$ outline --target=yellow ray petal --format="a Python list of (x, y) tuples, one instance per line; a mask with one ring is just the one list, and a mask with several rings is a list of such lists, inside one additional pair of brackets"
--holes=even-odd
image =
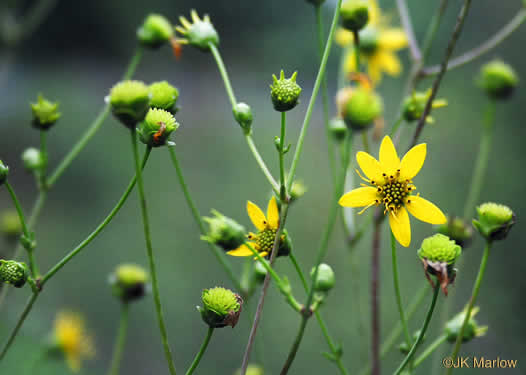
[(426, 157), (427, 147), (426, 143), (422, 143), (410, 149), (404, 156), (400, 164), (400, 175), (401, 179), (406, 179), (410, 180), (418, 174), (424, 163)]
[(339, 203), (340, 205), (348, 207), (362, 207), (367, 206), (375, 202), (375, 200), (379, 199), (378, 196), (377, 189), (372, 187), (362, 187), (353, 190), (345, 194), (340, 198)]
[(401, 73), (402, 69), (401, 63), (397, 56), (393, 53), (388, 51), (380, 51), (376, 54), (376, 58), (381, 69), (389, 75), (393, 76), (397, 76)]
[(381, 18), (381, 13), (380, 8), (376, 0), (369, 0), (369, 20), (368, 24), (374, 26), (378, 26), (380, 22)]
[(354, 49), (350, 49), (347, 53), (345, 60), (344, 70), (347, 74), (348, 73), (356, 72), (356, 60), (355, 56)]
[(380, 48), (390, 50), (392, 51), (401, 49), (407, 47), (408, 43), (407, 37), (403, 29), (395, 28), (384, 30), (380, 33), (379, 38), (379, 44)]
[(270, 200), (268, 204), (267, 211), (268, 226), (272, 229), (277, 229), (279, 225), (279, 212), (276, 200), (274, 196), (270, 199)]
[(400, 165), (400, 161), (397, 153), (393, 143), (389, 136), (385, 136), (382, 141), (380, 148), (379, 157), (382, 170), (388, 175), (394, 175), (396, 171)]
[[(254, 255), (254, 254), (249, 247), (244, 244), (238, 247), (238, 248), (227, 252), (228, 255), (240, 257), (250, 256)], [(254, 244), (252, 243), (248, 243), (253, 247), (254, 247)]]
[(405, 205), (408, 211), (416, 218), (424, 222), (432, 224), (442, 224), (447, 222), (446, 216), (444, 214), (439, 208), (429, 201), (419, 196), (410, 196), (406, 204)]
[(364, 174), (371, 180), (377, 182), (381, 180), (382, 176), (382, 172), (380, 163), (372, 156), (365, 152), (361, 151), (356, 154), (356, 160)]
[(402, 246), (407, 247), (410, 245), (411, 239), (411, 232), (409, 216), (406, 210), (402, 207), (396, 211), (396, 213), (389, 212), (389, 221), (391, 230), (393, 234), (396, 239)]
[(265, 215), (257, 205), (250, 201), (247, 201), (247, 211), (250, 218), (254, 226), (259, 230), (263, 230), (265, 229), (267, 225), (267, 221)]
[(335, 38), (336, 43), (343, 47), (348, 45), (352, 43), (354, 39), (351, 31), (341, 28), (340, 28), (336, 31)]
[(379, 54), (374, 54), (376, 55), (370, 56), (367, 60), (368, 74), (371, 80), (375, 85), (379, 83), (380, 82), (382, 77), (381, 70), (380, 60), (378, 60), (377, 55)]

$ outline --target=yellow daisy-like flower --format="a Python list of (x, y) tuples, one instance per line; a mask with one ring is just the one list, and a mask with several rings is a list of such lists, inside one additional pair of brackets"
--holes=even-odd
[(388, 213), (391, 230), (398, 242), (404, 247), (408, 247), (411, 241), (411, 230), (408, 210), (416, 219), (432, 224), (443, 224), (448, 220), (441, 210), (432, 203), (418, 195), (411, 195), (416, 189), (412, 182), (413, 178), (418, 174), (424, 163), (428, 146), (424, 143), (411, 148), (400, 161), (390, 136), (385, 136), (380, 146), (379, 161), (367, 153), (361, 151), (357, 153), (356, 158), (359, 165), (366, 177), (364, 177), (357, 171), (361, 178), (373, 186), (363, 186), (343, 195), (339, 201), (340, 205), (348, 207), (365, 207), (360, 214), (373, 205), (383, 204), (385, 208), (384, 214)]
[[(375, 85), (381, 80), (383, 72), (392, 76), (396, 76), (400, 74), (402, 70), (402, 66), (395, 52), (406, 47), (408, 42), (405, 32), (400, 28), (392, 28), (388, 26), (387, 19), (382, 16), (381, 12), (376, 0), (369, 0), (369, 22), (365, 28), (359, 32), (360, 42), (360, 58), (367, 64), (368, 70), (368, 74)], [(353, 35), (351, 31), (340, 28), (337, 32), (335, 38), (336, 42), (345, 47), (353, 44)], [(355, 53), (355, 49), (350, 49), (345, 59), (345, 72), (350, 73), (357, 71)]]
[(60, 311), (55, 320), (53, 333), (58, 347), (63, 353), (66, 359), (68, 365), (73, 372), (80, 372), (82, 360), (92, 358), (95, 353), (93, 342), (91, 337), (87, 334), (83, 318), (77, 313), (66, 311)]
[[(249, 245), (259, 252), (262, 257), (269, 255), (272, 250), (275, 238), (279, 225), (279, 211), (275, 197), (272, 197), (268, 204), (266, 217), (263, 212), (257, 205), (250, 201), (247, 202), (247, 209), (248, 215), (254, 225), (258, 230), (257, 234), (250, 232), (248, 235)], [(253, 253), (249, 247), (244, 244), (234, 250), (228, 251), (227, 254), (234, 256), (252, 256)]]

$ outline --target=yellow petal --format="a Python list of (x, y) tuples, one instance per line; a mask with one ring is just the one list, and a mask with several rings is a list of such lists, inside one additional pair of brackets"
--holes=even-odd
[(395, 212), (397, 213), (389, 212), (389, 221), (391, 230), (393, 234), (396, 239), (402, 246), (407, 247), (410, 245), (411, 239), (411, 230), (410, 225), (409, 216), (406, 210), (402, 207)]
[(389, 176), (394, 175), (397, 169), (399, 169), (400, 161), (393, 143), (389, 136), (385, 136), (382, 141), (380, 148), (379, 157), (382, 170)]
[(343, 47), (348, 45), (352, 43), (354, 39), (351, 31), (341, 28), (340, 28), (336, 31), (335, 38), (336, 43)]
[(381, 70), (380, 60), (378, 60), (377, 55), (379, 54), (375, 54), (367, 59), (368, 73), (369, 76), (374, 85), (375, 84), (379, 83), (382, 77)]
[(261, 210), (257, 205), (250, 201), (247, 201), (247, 211), (250, 218), (255, 227), (259, 230), (263, 230), (266, 228), (267, 224), (266, 218), (264, 214)]
[(345, 60), (344, 70), (347, 74), (349, 73), (356, 72), (356, 59), (354, 51), (354, 49), (350, 49), (347, 53)]
[(268, 226), (272, 229), (277, 229), (279, 225), (279, 213), (277, 203), (275, 197), (273, 196), (270, 200), (268, 204), (267, 211)]
[(432, 104), (432, 108), (435, 109), (439, 108), (446, 107), (448, 104), (447, 100), (443, 99), (435, 99)]
[[(244, 244), (240, 246), (237, 249), (229, 251), (226, 253), (232, 256), (242, 257), (249, 256), (253, 256), (254, 254), (250, 248)], [(254, 244), (253, 243), (249, 243), (253, 248)]]
[(376, 0), (369, 0), (369, 8), (368, 6), (369, 20), (368, 25), (374, 26), (378, 26), (380, 22), (381, 17), (381, 13), (380, 8)]
[(346, 207), (362, 207), (367, 206), (375, 202), (378, 198), (377, 189), (372, 187), (362, 187), (353, 190), (343, 195), (339, 200), (339, 204)]
[(408, 43), (407, 37), (403, 29), (395, 28), (391, 28), (393, 29), (388, 29), (381, 32), (379, 36), (379, 44), (380, 48), (390, 50), (398, 50), (407, 47)]
[(371, 180), (377, 182), (381, 180), (382, 174), (380, 163), (372, 156), (365, 152), (361, 151), (357, 153), (356, 158), (358, 164), (365, 175)]
[(403, 180), (407, 179), (411, 180), (415, 176), (418, 174), (424, 163), (426, 157), (427, 147), (426, 143), (422, 143), (410, 149), (405, 155), (402, 160), (400, 164), (400, 176)]
[(376, 58), (381, 69), (385, 71), (388, 74), (392, 76), (397, 76), (401, 73), (402, 69), (401, 63), (398, 58), (394, 53), (386, 51), (381, 51), (376, 54)]
[(429, 201), (419, 196), (410, 196), (405, 206), (410, 213), (416, 218), (424, 222), (432, 224), (442, 224), (447, 222), (446, 216), (444, 214), (439, 208)]

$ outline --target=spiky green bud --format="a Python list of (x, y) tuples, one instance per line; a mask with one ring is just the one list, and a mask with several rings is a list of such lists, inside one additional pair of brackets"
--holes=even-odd
[(29, 270), (26, 264), (22, 262), (18, 262), (13, 260), (0, 260), (0, 281), (10, 284), (17, 288), (20, 288), (24, 286), (29, 276)]
[(111, 88), (109, 96), (109, 102), (114, 116), (122, 122), (126, 126), (132, 129), (141, 121), (144, 119), (149, 108), (150, 97), (149, 88), (143, 82), (134, 80), (127, 80), (118, 83)]
[(292, 76), (288, 79), (285, 79), (284, 71), (281, 69), (280, 80), (273, 74), (273, 84), (270, 85), (271, 91), (271, 97), (274, 108), (276, 111), (283, 112), (291, 110), (299, 103), (299, 99), (302, 89), (296, 82), (297, 72), (294, 72)]
[(437, 232), (447, 236), (456, 242), (460, 246), (465, 249), (470, 243), (472, 239), (473, 232), (472, 227), (467, 225), (461, 218), (455, 217), (448, 217), (448, 221), (444, 224), (437, 227)]
[(162, 109), (170, 112), (173, 114), (177, 113), (176, 104), (177, 100), (179, 96), (179, 90), (166, 81), (161, 81), (153, 83), (149, 86), (150, 96), (150, 107), (153, 108)]
[(208, 242), (216, 245), (220, 247), (225, 251), (229, 251), (237, 248), (246, 242), (246, 232), (245, 228), (234, 220), (221, 214), (217, 210), (212, 210), (213, 217), (206, 217), (202, 218), (209, 224), (209, 229), (206, 235), (201, 236), (201, 239)]
[(253, 121), (253, 116), (252, 111), (249, 105), (245, 103), (241, 102), (236, 104), (233, 108), (233, 114), (235, 119), (241, 127), (246, 135), (250, 134), (251, 130), (251, 126)]
[(59, 104), (58, 102), (53, 102), (49, 101), (39, 94), (36, 103), (30, 103), (31, 108), (33, 117), (32, 123), (35, 128), (42, 130), (47, 130), (52, 127), (61, 116), (61, 114), (58, 110)]
[[(264, 375), (264, 371), (263, 368), (257, 365), (251, 364), (248, 365), (245, 375)], [(239, 368), (234, 375), (239, 375), (241, 374), (241, 370)]]
[(368, 88), (363, 87), (355, 88), (344, 105), (343, 110), (343, 120), (348, 127), (355, 131), (361, 131), (366, 129), (373, 124), (373, 122), (381, 116), (383, 111), (383, 103), (381, 97)]
[(500, 240), (504, 239), (513, 225), (515, 224), (515, 215), (511, 209), (507, 206), (495, 203), (485, 203), (477, 207), (478, 216), (478, 220), (473, 219), (473, 224), (479, 233), (489, 241)]
[(9, 210), (2, 213), (0, 224), (0, 231), (9, 239), (15, 239), (19, 237), (22, 233), (22, 225), (19, 216), (17, 212), (13, 210)]
[(369, 11), (367, 2), (363, 0), (347, 0), (342, 4), (341, 9), (341, 23), (344, 28), (353, 31), (358, 31), (362, 29), (366, 26), (369, 21)]
[(140, 299), (146, 294), (147, 289), (147, 285), (149, 278), (148, 274), (144, 268), (138, 265), (132, 264), (123, 264), (118, 266), (115, 270), (109, 277), (109, 282), (112, 288), (113, 294), (124, 302), (129, 302)]
[(40, 150), (32, 147), (25, 150), (22, 155), (22, 160), (25, 168), (29, 171), (36, 171), (41, 169), (44, 164), (44, 160)]
[(329, 129), (330, 133), (335, 141), (338, 142), (342, 142), (345, 138), (348, 132), (348, 129), (345, 123), (341, 118), (337, 117), (332, 119), (329, 124)]
[(7, 179), (9, 171), (9, 169), (0, 159), (0, 186), (4, 184)]
[[(404, 118), (407, 122), (412, 122), (420, 120), (425, 110), (428, 101), (432, 93), (431, 89), (424, 92), (414, 92), (404, 100), (402, 114)], [(442, 99), (435, 99), (432, 103), (432, 108), (434, 109), (443, 107), (447, 106), (447, 101)], [(432, 122), (432, 119), (429, 115), (426, 119), (428, 122)]]
[(203, 307), (198, 307), (199, 310), (203, 319), (210, 327), (217, 328), (221, 328), (227, 326), (235, 327), (239, 318), (243, 301), (241, 297), (230, 290), (220, 287), (215, 287), (215, 288), (203, 290), (202, 297)]
[(181, 26), (176, 26), (175, 29), (184, 37), (178, 41), (183, 44), (189, 44), (201, 50), (206, 52), (210, 51), (210, 45), (219, 46), (219, 36), (210, 20), (209, 16), (205, 15), (201, 21), (196, 11), (192, 9), (191, 14), (191, 18), (192, 22), (188, 21), (185, 17), (180, 17)]
[(499, 60), (495, 60), (488, 63), (483, 66), (479, 74), (477, 81), (478, 85), (484, 90), (489, 97), (500, 100), (509, 98), (513, 93), (519, 81), (517, 74), (511, 66)]
[(449, 265), (453, 265), (461, 254), (461, 247), (448, 237), (442, 234), (436, 234), (432, 236), (424, 239), (418, 252), (418, 256), (422, 259), (427, 259), (428, 261), (435, 262), (445, 263)]
[[(328, 292), (334, 287), (335, 283), (335, 276), (334, 272), (330, 266), (322, 262), (319, 266), (317, 275), (314, 286), (315, 291), (322, 292)], [(312, 268), (310, 275), (314, 277), (315, 268)]]
[[(483, 336), (486, 332), (488, 328), (487, 326), (479, 326), (477, 322), (473, 317), (479, 312), (479, 307), (474, 307), (471, 312), (470, 317), (468, 321), (462, 337), (462, 342), (467, 342), (477, 337)], [(445, 324), (444, 331), (446, 335), (449, 342), (456, 342), (462, 328), (462, 326), (466, 317), (467, 311), (463, 310)]]
[(160, 109), (154, 108), (149, 110), (144, 120), (141, 122), (137, 131), (142, 142), (151, 147), (159, 147), (166, 144), (169, 137), (179, 126), (174, 117), (170, 112)]
[(157, 14), (149, 14), (146, 18), (141, 26), (137, 29), (137, 38), (142, 45), (152, 48), (158, 48), (170, 40), (173, 36), (173, 26), (164, 16)]

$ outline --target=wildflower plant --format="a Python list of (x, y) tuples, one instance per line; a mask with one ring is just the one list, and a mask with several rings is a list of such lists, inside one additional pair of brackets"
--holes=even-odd
[[(56, 122), (72, 110), (40, 95), (29, 106), (27, 132), (38, 132), (40, 145), (24, 145), (19, 154), (25, 170), (34, 177), (38, 195), (32, 211), (26, 218), (25, 199), (20, 200), (11, 182), (19, 171), (7, 155), (0, 155), (0, 191), (8, 195), (14, 207), (0, 222), (2, 233), (14, 251), (2, 253), (0, 261), (0, 307), (8, 301), (9, 290), (28, 288), (31, 296), (0, 350), (0, 364), (12, 348), (27, 318), (34, 315), (33, 307), (47, 283), (92, 243), (122, 209), (133, 190), (137, 190), (147, 268), (126, 261), (110, 272), (108, 294), (113, 294), (121, 309), (108, 375), (118, 375), (126, 344), (131, 302), (152, 303), (166, 365), (171, 375), (184, 363), (171, 350), (178, 337), (169, 326), (162, 296), (171, 296), (178, 308), (182, 301), (175, 288), (159, 283), (157, 231), (148, 202), (159, 187), (145, 172), (164, 155), (169, 158), (186, 204), (199, 232), (176, 233), (178, 240), (171, 245), (175, 254), (192, 239), (201, 238), (224, 271), (224, 277), (211, 273), (219, 286), (202, 290), (198, 314), (184, 318), (190, 323), (201, 319), (207, 326), (205, 337), (185, 375), (192, 375), (204, 358), (216, 328), (235, 327), (234, 335), (244, 335), (241, 318), (251, 323), (245, 346), (228, 349), (243, 354), (236, 375), (269, 373), (258, 358), (251, 358), (270, 285), (276, 287), (300, 324), (296, 336), (289, 338), (281, 332), (276, 339), (291, 340), (290, 350), (280, 365), (282, 375), (290, 374), (313, 315), (321, 329), (327, 350), (321, 354), (343, 375), (353, 373), (379, 375), (384, 356), (402, 334), (403, 359), (391, 372), (397, 375), (410, 373), (446, 343), (454, 343), (451, 356), (456, 359), (463, 343), (484, 335), (489, 328), (476, 322), (477, 300), (492, 247), (505, 242), (517, 220), (517, 214), (505, 204), (479, 202), (492, 146), (496, 104), (507, 100), (518, 88), (519, 78), (513, 67), (498, 59), (484, 65), (474, 81), (488, 100), (479, 147), (461, 217), (436, 191), (450, 191), (448, 170), (432, 186), (417, 178), (430, 151), (437, 160), (445, 154), (439, 138), (431, 134), (426, 143), (419, 143), (428, 123), (435, 121), (431, 111), (440, 108), (444, 114), (458, 103), (437, 96), (446, 72), (479, 58), (513, 33), (526, 19), (525, 8), (493, 38), (465, 54), (451, 58), (473, 2), (463, 1), (439, 65), (430, 64), (430, 48), (440, 48), (435, 41), (448, 2), (432, 17), (424, 43), (419, 43), (405, 0), (396, 0), (400, 20), (382, 11), (376, 0), (337, 0), (335, 8), (321, 0), (306, 0), (304, 6), (315, 9), (319, 62), (312, 90), (302, 73), (294, 70), (288, 79), (283, 70), (270, 81), (270, 94), (265, 78), (253, 83), (266, 96), (269, 123), (264, 125), (277, 135), (267, 140), (257, 132), (260, 121), (249, 104), (237, 98), (220, 51), (220, 27), (214, 26), (210, 17), (190, 9), (190, 16), (149, 14), (129, 38), (139, 44), (123, 76), (108, 91), (101, 112), (52, 171), (48, 139)], [(230, 216), (229, 207), (202, 217), (191, 186), (186, 180), (173, 135), (179, 127), (193, 129), (186, 122), (187, 107), (204, 107), (204, 103), (178, 107), (189, 95), (172, 84), (173, 77), (156, 77), (152, 84), (134, 78), (145, 49), (154, 54), (165, 44), (171, 44), (178, 58), (199, 58), (182, 54), (182, 46), (192, 46), (205, 53), (200, 57), (215, 62), (227, 96), (216, 100), (239, 126), (251, 156), (248, 162), (261, 171), (261, 191), (271, 192), (265, 212), (250, 200), (245, 207), (255, 230), (249, 231)], [(41, 235), (37, 220), (50, 192), (97, 132), (104, 132), (103, 122), (111, 113), (124, 127), (120, 131), (128, 134), (134, 174), (114, 207), (90, 234), (55, 263), (45, 251), (46, 236)], [(309, 186), (297, 176), (319, 95), (322, 99), (323, 123), (327, 133), (328, 169), (332, 190), (318, 180), (316, 189), (328, 189), (319, 210), (313, 206), (309, 214), (317, 218), (327, 210), (326, 225), (298, 229), (297, 222), (285, 229), (297, 208), (309, 201)], [(61, 354), (72, 372), (80, 372), (84, 360), (94, 358), (94, 341), (80, 314), (58, 310), (51, 337), (53, 352)], [(386, 344), (380, 345), (381, 309), (381, 257), (384, 220), (389, 223), (392, 283), (400, 328), (394, 326)], [(340, 339), (346, 334), (359, 341), (365, 332), (362, 321), (351, 327), (349, 315), (361, 315), (361, 290), (370, 292), (370, 360), (360, 372), (347, 367), (356, 353), (344, 351)], [(335, 321), (325, 321), (322, 311), (329, 310), (350, 290), (351, 308), (343, 319), (350, 328), (331, 336), (330, 327)], [(472, 226), (485, 243), (476, 279), (462, 265), (462, 248), (475, 241)], [(385, 90), (381, 83), (384, 74), (397, 78), (404, 68), (400, 56), (407, 47), (411, 58), (404, 90), (394, 94), (399, 106), (391, 109), (393, 90)], [(448, 293), (455, 282), (464, 286), (474, 285), (462, 313), (451, 315)], [(421, 262), (424, 268), (420, 292), (402, 289), (403, 281)], [(438, 306), (443, 310), (442, 333), (421, 349)], [(427, 235), (419, 248), (414, 245), (410, 215), (426, 224)], [(24, 22), (13, 23), (10, 35), (0, 35), (9, 47), (23, 42)], [(358, 257), (370, 256), (370, 287), (360, 285)], [(417, 326), (413, 314), (428, 293), (431, 297), (423, 322)], [(290, 130), (291, 110), (303, 116), (297, 139), (292, 139)], [(398, 263), (398, 244), (414, 255), (411, 262)], [(269, 147), (275, 158), (261, 153), (255, 141), (256, 135)], [(327, 82), (335, 71), (339, 74), (336, 91), (330, 94)], [(333, 11), (328, 34), (323, 26), (325, 6)], [(364, 236), (372, 233), (371, 252), (361, 252)], [(338, 217), (342, 217), (343, 239), (333, 235)], [(350, 276), (354, 287), (348, 288), (336, 269), (346, 267), (341, 274)], [(329, 57), (336, 50), (341, 56), (340, 67), (334, 67)], [(207, 186), (207, 194), (221, 202), (222, 192)], [(318, 244), (306, 243), (303, 231), (320, 238)], [(90, 279), (102, 278), (99, 267), (88, 269)], [(438, 201), (438, 206), (420, 195), (420, 188)], [(409, 309), (403, 294), (416, 294)], [(187, 133), (178, 132), (177, 141), (183, 143)], [(423, 88), (422, 79), (432, 77), (432, 82)], [(324, 262), (330, 249), (332, 267)], [(161, 178), (172, 172), (163, 165)], [(53, 264), (48, 270), (41, 271), (41, 264)], [(240, 174), (235, 186), (247, 181)], [(301, 114), (300, 97), (307, 107)], [(185, 152), (203, 152), (201, 146)], [(116, 254), (123, 255), (126, 249), (117, 248)], [(254, 201), (265, 199), (254, 192)], [(206, 269), (195, 262), (195, 271)], [(341, 51), (333, 48), (333, 41), (342, 47)], [(228, 345), (238, 345), (240, 340), (231, 340)], [(300, 239), (294, 248), (291, 237)], [(171, 232), (179, 231), (169, 222)], [(378, 147), (379, 158), (372, 156)]]

